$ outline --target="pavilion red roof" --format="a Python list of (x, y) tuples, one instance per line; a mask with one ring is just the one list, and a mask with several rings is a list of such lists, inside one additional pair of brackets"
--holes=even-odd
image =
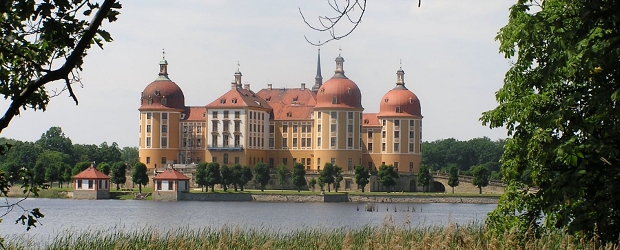
[(110, 177), (102, 172), (96, 169), (95, 167), (91, 166), (79, 173), (72, 178), (77, 179), (110, 179)]
[(151, 179), (155, 180), (189, 180), (190, 178), (184, 175), (175, 169), (169, 168), (160, 173), (156, 176)]

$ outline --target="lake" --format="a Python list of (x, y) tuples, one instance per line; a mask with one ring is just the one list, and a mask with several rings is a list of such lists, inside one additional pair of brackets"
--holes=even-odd
[[(261, 202), (206, 202), (192, 201), (164, 202), (137, 200), (84, 200), (62, 199), (39, 199), (29, 198), (20, 204), (26, 208), (40, 208), (45, 217), (39, 221), (43, 224), (26, 232), (25, 226), (13, 224), (20, 215), (18, 208), (6, 216), (0, 226), (0, 236), (13, 237), (17, 235), (36, 238), (49, 238), (61, 232), (71, 231), (78, 232), (86, 230), (112, 228), (137, 229), (148, 227), (154, 227), (163, 229), (188, 228), (192, 229), (211, 228), (219, 229), (223, 226), (238, 226), (242, 228), (265, 228), (282, 233), (305, 228), (355, 228), (367, 225), (380, 226), (391, 217), (394, 225), (418, 227), (443, 226), (452, 223), (464, 224), (473, 223), (483, 223), (487, 213), (496, 208), (497, 204), (403, 203), (376, 203), (376, 212), (368, 212), (364, 210), (365, 204), (353, 203), (283, 203)], [(8, 199), (10, 203), (18, 199)]]

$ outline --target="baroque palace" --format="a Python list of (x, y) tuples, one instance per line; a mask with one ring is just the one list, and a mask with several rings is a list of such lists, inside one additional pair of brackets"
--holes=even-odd
[(382, 164), (392, 165), (401, 173), (418, 173), (421, 157), (422, 118), (419, 98), (405, 86), (403, 69), (397, 69), (395, 87), (388, 90), (381, 100), (375, 100), (380, 107), (380, 113), (365, 113), (362, 105), (360, 88), (344, 74), (344, 58), (339, 55), (335, 60), (336, 64), (334, 75), (324, 83), (321, 73), (320, 54), (319, 50), (315, 83), (310, 89), (302, 82), (299, 88), (275, 88), (270, 84), (257, 92), (251, 90), (250, 85), (241, 83), (242, 74), (238, 70), (234, 74), (234, 81), (230, 83), (230, 90), (204, 106), (185, 106), (185, 96), (180, 87), (169, 78), (166, 59), (162, 58), (158, 77), (144, 89), (141, 95), (139, 159), (150, 169), (162, 168), (171, 164), (188, 164), (206, 161), (229, 165), (238, 164), (252, 166), (260, 161), (272, 166), (283, 164), (291, 169), (295, 161), (303, 164), (308, 171), (318, 171), (325, 163), (330, 162), (343, 168), (344, 172), (352, 171), (355, 165), (365, 166), (374, 171)]

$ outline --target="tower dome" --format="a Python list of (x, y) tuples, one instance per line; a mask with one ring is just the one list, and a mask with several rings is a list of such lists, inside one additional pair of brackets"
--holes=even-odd
[(140, 110), (155, 110), (178, 109), (185, 109), (184, 95), (180, 87), (176, 83), (172, 82), (168, 76), (167, 69), (168, 64), (164, 57), (160, 62), (160, 71), (157, 79), (148, 85), (141, 94), (141, 105)]
[(379, 116), (422, 116), (421, 113), (420, 101), (416, 95), (405, 87), (404, 76), (404, 72), (401, 67), (397, 72), (397, 79), (396, 86), (391, 90), (383, 96), (380, 105), (380, 109)]
[(363, 109), (361, 102), (361, 93), (358, 86), (344, 75), (343, 65), (344, 59), (339, 55), (336, 59), (336, 68), (334, 76), (329, 80), (322, 84), (318, 90), (317, 95), (317, 103), (315, 108), (344, 108)]

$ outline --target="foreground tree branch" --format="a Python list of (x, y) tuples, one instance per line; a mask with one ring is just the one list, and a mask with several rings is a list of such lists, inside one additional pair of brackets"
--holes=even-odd
[[(4, 93), (6, 99), (9, 94), (11, 97), (11, 103), (4, 115), (0, 120), (0, 133), (7, 127), (13, 118), (18, 115), (20, 107), (26, 108), (29, 104), (34, 108), (44, 109), (48, 101), (46, 94), (40, 97), (44, 100), (38, 100), (38, 103), (30, 103), (34, 93), (38, 91), (46, 91), (42, 88), (48, 83), (62, 79), (66, 79), (66, 86), (73, 100), (78, 104), (77, 98), (73, 92), (69, 79), (69, 74), (75, 69), (80, 67), (84, 56), (84, 52), (89, 48), (91, 43), (94, 41), (101, 46), (101, 41), (95, 37), (98, 33), (106, 41), (111, 40), (108, 33), (99, 29), (103, 20), (107, 18), (111, 21), (115, 21), (117, 12), (111, 11), (113, 7), (120, 8), (120, 4), (116, 3), (115, 0), (105, 0), (101, 6), (86, 1), (78, 6), (78, 8), (71, 11), (75, 12), (86, 3), (91, 8), (83, 13), (88, 16), (93, 9), (98, 9), (90, 24), (83, 31), (79, 40), (61, 67), (55, 70), (44, 72), (42, 76), (28, 82), (23, 88), (12, 86), (7, 86), (8, 88), (23, 89), (18, 93)], [(52, 8), (55, 6), (46, 6), (44, 2), (38, 6), (37, 11), (46, 8)], [(1, 85), (9, 85), (13, 83), (8, 80)], [(37, 62), (27, 57), (22, 57), (26, 60)], [(51, 65), (51, 61), (55, 57), (51, 57), (49, 64)], [(51, 39), (53, 43), (55, 37)], [(34, 66), (40, 67), (39, 64)], [(13, 75), (19, 75), (18, 73)]]
[[(332, 10), (337, 13), (333, 16), (326, 15), (322, 16), (318, 16), (318, 21), (319, 25), (313, 25), (307, 20), (302, 11), (301, 8), (298, 8), (303, 21), (307, 26), (316, 31), (329, 33), (329, 38), (322, 42), (318, 41), (316, 43), (309, 40), (307, 36), (304, 35), (305, 40), (309, 43), (315, 46), (320, 46), (334, 40), (339, 40), (351, 34), (359, 25), (366, 11), (366, 6), (367, 0), (343, 0), (344, 4), (338, 4), (338, 0), (327, 0), (328, 3)], [(342, 23), (342, 20), (346, 20), (352, 27), (342, 34), (337, 34), (336, 29), (337, 26)], [(421, 0), (418, 0), (418, 7), (421, 7)], [(355, 11), (359, 11), (359, 15), (353, 15)]]

